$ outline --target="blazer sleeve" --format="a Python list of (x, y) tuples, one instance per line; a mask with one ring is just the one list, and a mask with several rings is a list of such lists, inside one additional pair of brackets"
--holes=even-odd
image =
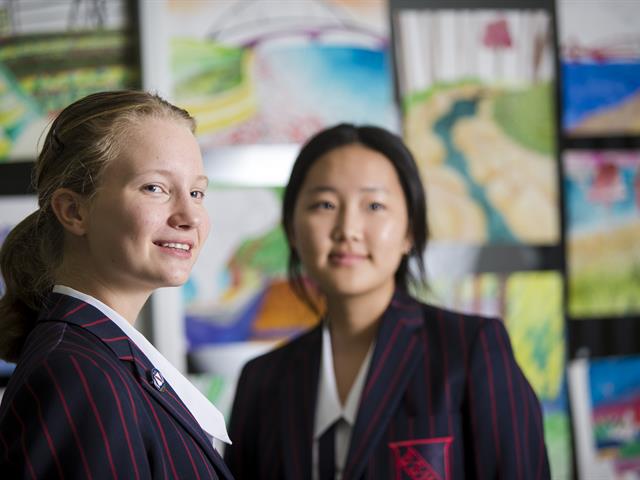
[(515, 360), (508, 335), (502, 323), (495, 319), (484, 319), (471, 346), (467, 384), (466, 415), (470, 436), (465, 447), (466, 463), (474, 473), (473, 478), (498, 479), (547, 479), (551, 477), (544, 439), (541, 407), (534, 392)]
[(224, 460), (231, 472), (237, 480), (259, 478), (258, 468), (259, 462), (258, 440), (259, 418), (258, 406), (259, 402), (258, 381), (258, 369), (254, 362), (250, 362), (243, 367), (236, 389), (229, 426), (229, 434), (232, 444), (225, 447)]
[(135, 409), (125, 386), (114, 372), (92, 359), (82, 355), (67, 354), (48, 357), (17, 383), (9, 394), (0, 426), (0, 471), (9, 478), (131, 478), (136, 472), (143, 477), (149, 472), (143, 463), (147, 461), (145, 452), (134, 446), (140, 446)]

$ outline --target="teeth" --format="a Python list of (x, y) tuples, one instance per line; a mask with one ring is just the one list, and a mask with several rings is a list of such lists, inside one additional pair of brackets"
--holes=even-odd
[(179, 243), (167, 242), (165, 243), (161, 243), (162, 248), (163, 247), (174, 248), (183, 250), (187, 251), (190, 250), (190, 246), (187, 244)]

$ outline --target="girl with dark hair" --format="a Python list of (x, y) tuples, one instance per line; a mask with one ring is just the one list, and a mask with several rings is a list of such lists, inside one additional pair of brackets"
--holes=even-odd
[(3, 478), (233, 478), (212, 445), (213, 438), (229, 441), (221, 414), (132, 326), (142, 307), (155, 288), (184, 284), (210, 228), (203, 201), (207, 183), (192, 116), (155, 95), (134, 90), (91, 94), (65, 108), (53, 122), (36, 163), (34, 179), (39, 208), (9, 232), (0, 252), (0, 265), (7, 290), (0, 301), (0, 358), (18, 363), (0, 404), (0, 471)]
[[(298, 155), (284, 194), (283, 223), (289, 246), (289, 277), (294, 289), (321, 317), (319, 325), (286, 345), (253, 360), (244, 367), (239, 380), (231, 418), (230, 432), (234, 442), (225, 452), (227, 463), (238, 479), (461, 479), (465, 478), (542, 479), (550, 477), (539, 403), (513, 356), (506, 331), (499, 320), (455, 313), (418, 302), (408, 294), (411, 286), (425, 286), (423, 254), (427, 238), (425, 196), (416, 164), (400, 138), (380, 128), (342, 124), (324, 131), (311, 138)], [(324, 300), (317, 303), (318, 294), (308, 290), (311, 282)]]

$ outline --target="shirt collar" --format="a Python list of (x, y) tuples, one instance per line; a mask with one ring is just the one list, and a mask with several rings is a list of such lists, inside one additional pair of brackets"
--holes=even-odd
[(231, 443), (226, 428), (224, 418), (220, 411), (189, 381), (137, 330), (123, 317), (108, 306), (91, 296), (64, 285), (55, 285), (52, 291), (73, 297), (91, 305), (103, 313), (119, 327), (161, 373), (189, 410), (210, 439), (215, 438), (229, 444)]
[(318, 439), (322, 433), (336, 421), (342, 419), (352, 427), (355, 423), (358, 408), (368, 369), (370, 364), (375, 342), (371, 345), (358, 373), (349, 393), (344, 408), (341, 404), (338, 395), (334, 368), (331, 341), (331, 335), (326, 321), (322, 328), (322, 342), (321, 369), (319, 380), (315, 417), (314, 438)]

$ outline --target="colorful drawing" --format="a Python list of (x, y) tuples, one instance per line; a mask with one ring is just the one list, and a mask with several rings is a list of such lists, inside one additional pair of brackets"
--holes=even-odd
[(568, 410), (568, 400), (565, 373), (566, 350), (562, 309), (562, 278), (558, 272), (521, 272), (512, 274), (483, 274), (454, 279), (440, 278), (431, 283), (430, 301), (451, 309), (502, 318), (509, 333), (515, 358), (541, 401), (544, 417), (545, 439), (551, 463), (552, 478), (570, 478), (571, 468), (571, 433)]
[(640, 206), (640, 151), (567, 151), (563, 159), (564, 171), (568, 269), (568, 308), (570, 316), (574, 318), (633, 314), (640, 311)]
[(54, 114), (70, 103), (90, 93), (103, 90), (139, 87), (139, 78), (135, 38), (128, 25), (126, 2), (121, 1), (95, 3), (90, 7), (89, 2), (59, 1), (53, 3), (42, 0), (25, 6), (25, 2), (0, 2), (0, 16), (5, 22), (2, 26), (0, 49), (0, 161), (33, 160), (37, 155), (38, 141)]
[(595, 2), (586, 0), (558, 3), (558, 13), (561, 50), (562, 84), (562, 128), (573, 137), (589, 136), (636, 135), (640, 132), (640, 32), (637, 27), (637, 19), (640, 14), (640, 3), (631, 1)]
[(191, 351), (231, 342), (260, 341), (275, 341), (287, 338), (314, 324), (318, 317), (294, 295), (286, 281), (287, 246), (280, 224), (281, 189), (251, 188), (216, 188), (209, 191), (205, 200), (212, 220), (212, 234), (206, 244), (187, 284), (183, 289), (185, 300), (187, 337)]
[(575, 432), (577, 465), (580, 478), (605, 478), (613, 480), (640, 480), (640, 357), (635, 356), (615, 357), (592, 360), (582, 359), (573, 361), (569, 368), (569, 378), (571, 389), (571, 398)]
[(589, 367), (589, 375), (595, 447), (599, 458), (613, 462), (615, 466), (616, 474), (622, 476), (627, 472), (634, 472), (640, 478), (640, 358), (636, 357), (592, 361)]
[(554, 154), (553, 61), (548, 13), (541, 11), (400, 10), (394, 19), (399, 37), (397, 56), (399, 86), (403, 104), (403, 124), (405, 137), (420, 166), (428, 197), (428, 217), (433, 240), (479, 244), (556, 244), (559, 238), (559, 222)]
[(205, 150), (221, 145), (280, 143), (301, 143), (321, 128), (340, 122), (371, 123), (397, 130), (387, 46), (388, 40), (382, 17), (385, 5), (381, 0), (360, 3), (334, 0), (274, 1), (237, 0), (224, 2), (169, 2), (167, 14), (172, 18), (170, 36), (172, 99), (195, 115), (198, 122), (198, 136)]

